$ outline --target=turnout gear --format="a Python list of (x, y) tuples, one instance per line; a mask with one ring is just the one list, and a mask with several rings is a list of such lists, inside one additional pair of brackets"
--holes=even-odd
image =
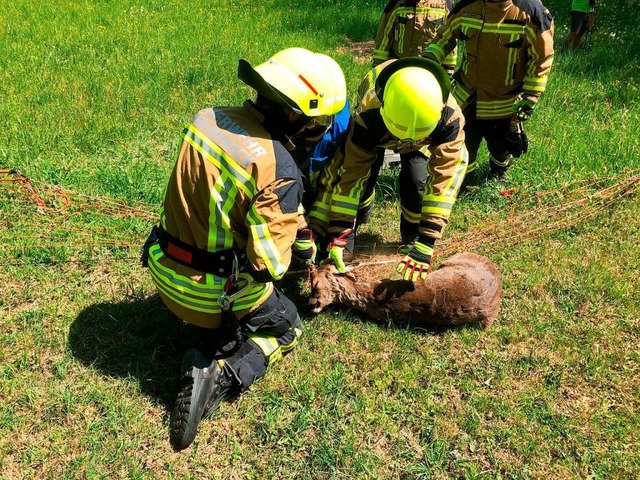
[(419, 240), (413, 244), (413, 246), (402, 260), (397, 264), (397, 272), (402, 274), (404, 280), (408, 280), (414, 282), (425, 279), (427, 275), (430, 266), (431, 258), (433, 254), (433, 239), (427, 237), (421, 236)]
[(181, 377), (182, 384), (171, 421), (171, 441), (176, 449), (186, 448), (194, 439), (200, 419), (231, 392), (242, 392), (265, 374), (267, 367), (294, 346), (301, 334), (301, 322), (294, 304), (273, 286), (272, 281), (282, 278), (289, 266), (298, 231), (307, 229), (301, 206), (303, 185), (299, 169), (289, 150), (290, 139), (281, 135), (304, 119), (303, 130), (327, 129), (330, 119), (311, 117), (331, 116), (345, 106), (344, 78), (337, 64), (327, 57), (301, 49), (288, 49), (273, 56), (270, 61), (254, 69), (245, 61), (240, 62), (238, 76), (259, 91), (256, 102), (246, 101), (242, 107), (218, 107), (201, 110), (185, 129), (178, 157), (167, 186), (160, 214), (159, 236), (148, 248), (148, 263), (151, 276), (165, 305), (183, 321), (215, 331), (219, 339), (233, 338), (233, 348), (219, 347), (211, 357), (192, 350), (186, 354)]
[[(421, 182), (415, 182), (412, 187), (401, 186), (400, 191), (403, 218), (417, 227), (418, 232), (435, 240), (441, 238), (467, 168), (467, 153), (464, 147), (464, 118), (452, 95), (447, 95), (449, 82), (446, 73), (436, 64), (420, 57), (386, 61), (374, 69), (365, 77), (359, 89), (361, 100), (354, 113), (345, 145), (339, 149), (319, 180), (319, 192), (309, 221), (315, 231), (327, 231), (330, 238), (338, 237), (348, 229), (353, 228), (360, 202), (372, 169), (378, 159), (378, 148), (386, 148), (400, 153), (406, 168), (410, 166), (408, 159), (419, 157), (424, 161), (424, 176), (423, 191), (416, 195), (414, 190), (420, 187)], [(385, 90), (379, 87), (402, 67), (421, 67), (431, 72), (436, 79), (441, 79), (442, 97), (438, 99), (441, 110), (436, 127), (424, 138), (408, 142), (393, 135), (387, 127), (380, 112), (382, 103), (379, 93)], [(411, 196), (412, 202), (402, 200)]]
[(546, 88), (547, 78), (552, 65), (554, 24), (550, 13), (540, 2), (533, 0), (504, 0), (496, 1), (474, 0), (461, 0), (454, 6), (445, 23), (438, 31), (433, 41), (426, 50), (424, 55), (440, 63), (459, 41), (463, 52), (461, 66), (454, 75), (455, 83), (453, 94), (463, 110), (471, 103), (477, 103), (477, 119), (497, 119), (510, 117), (513, 113), (513, 106), (520, 98), (521, 93), (534, 104)]
[(475, 169), (475, 162), (481, 141), (485, 138), (491, 155), (490, 164), (492, 171), (504, 173), (512, 161), (507, 136), (511, 119), (526, 120), (532, 113), (535, 105), (546, 88), (547, 80), (553, 61), (553, 44), (554, 22), (548, 10), (538, 0), (460, 0), (453, 8), (445, 24), (438, 31), (434, 40), (426, 49), (425, 56), (440, 62), (458, 43), (463, 53), (459, 69), (455, 72), (452, 93), (462, 108), (466, 121), (466, 145), (469, 152), (469, 174)]
[[(240, 60), (238, 74), (240, 79), (259, 93), (274, 102), (289, 106), (295, 111), (308, 117), (329, 116), (336, 114), (344, 107), (346, 100), (346, 83), (341, 69), (335, 61), (326, 55), (312, 52), (302, 48), (288, 48), (273, 55), (270, 59), (254, 68), (245, 60)], [(327, 119), (317, 119), (328, 126)]]
[[(281, 143), (271, 138), (262, 125), (264, 118), (249, 100), (241, 108), (213, 108), (202, 110), (185, 130), (181, 149), (167, 188), (161, 212), (161, 226), (176, 245), (171, 256), (166, 255), (171, 249), (165, 248), (158, 242), (149, 248), (149, 265), (151, 275), (165, 304), (180, 318), (200, 326), (214, 328), (222, 326), (221, 308), (217, 300), (222, 293), (231, 259), (223, 253), (233, 249), (245, 257), (252, 275), (257, 280), (243, 297), (236, 299), (231, 310), (240, 315), (266, 300), (273, 290), (271, 281), (283, 277), (291, 258), (291, 246), (302, 222), (298, 210), (302, 195), (301, 179), (296, 164)], [(196, 252), (202, 253), (203, 262), (211, 264), (211, 269), (184, 261), (197, 258)]]
[[(379, 21), (374, 50), (373, 61), (374, 67), (387, 60), (421, 55), (424, 49), (433, 38), (437, 30), (443, 23), (448, 13), (453, 7), (453, 0), (390, 0), (385, 7)], [(456, 64), (455, 49), (442, 64), (451, 74)]]

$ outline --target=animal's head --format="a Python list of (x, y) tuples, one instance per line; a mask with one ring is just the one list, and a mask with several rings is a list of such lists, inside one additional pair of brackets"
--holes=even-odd
[(310, 274), (311, 282), (311, 296), (309, 302), (313, 313), (319, 313), (327, 306), (340, 300), (340, 292), (344, 291), (346, 283), (355, 282), (356, 280), (355, 276), (348, 271), (344, 273), (339, 273), (335, 266), (331, 264), (325, 264), (317, 267), (313, 267)]

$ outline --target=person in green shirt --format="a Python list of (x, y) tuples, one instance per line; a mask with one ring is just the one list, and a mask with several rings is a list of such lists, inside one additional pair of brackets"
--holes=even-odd
[(571, 8), (571, 22), (570, 31), (563, 44), (563, 52), (571, 48), (573, 52), (578, 49), (585, 33), (593, 28), (593, 24), (595, 17), (596, 0), (573, 0)]

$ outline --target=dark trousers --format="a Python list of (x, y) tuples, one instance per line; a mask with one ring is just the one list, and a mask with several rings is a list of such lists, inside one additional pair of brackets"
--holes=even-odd
[[(417, 239), (419, 232), (419, 224), (422, 208), (422, 200), (427, 177), (427, 166), (428, 158), (422, 153), (418, 151), (400, 154), (399, 194), (402, 211), (400, 222), (400, 230), (403, 243), (412, 243)], [(379, 147), (376, 161), (372, 166), (370, 176), (362, 198), (368, 198), (373, 192), (379, 173), (384, 161), (384, 149)], [(357, 217), (361, 216), (360, 210)], [(372, 205), (369, 209), (369, 214), (372, 207)]]
[(480, 120), (476, 119), (475, 108), (473, 111), (465, 112), (465, 117), (466, 123), (464, 128), (465, 134), (465, 145), (469, 154), (469, 165), (467, 169), (467, 173), (474, 171), (477, 166), (476, 161), (479, 148), (483, 139), (486, 140), (488, 149), (490, 154), (489, 164), (493, 173), (502, 173), (508, 169), (512, 162), (512, 155), (508, 152), (507, 136), (509, 129), (511, 118), (502, 119)]
[[(213, 349), (213, 356), (224, 360), (226, 371), (236, 379), (240, 387), (240, 391), (244, 391), (257, 380), (265, 375), (268, 365), (281, 356), (284, 350), (288, 351), (296, 341), (301, 332), (301, 323), (296, 307), (292, 301), (275, 287), (268, 299), (255, 310), (237, 320), (240, 329), (241, 339), (236, 339), (233, 331), (226, 331), (223, 340), (220, 336), (220, 331), (215, 332), (209, 331), (217, 340)], [(234, 353), (228, 354), (230, 350)]]

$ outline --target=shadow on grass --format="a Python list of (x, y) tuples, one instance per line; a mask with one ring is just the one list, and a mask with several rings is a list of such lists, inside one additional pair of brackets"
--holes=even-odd
[[(103, 375), (120, 378), (133, 378), (139, 383), (141, 391), (168, 411), (172, 408), (177, 392), (180, 365), (184, 352), (193, 346), (206, 350), (205, 342), (212, 340), (208, 333), (213, 331), (182, 322), (168, 311), (159, 297), (155, 295), (147, 299), (118, 302), (109, 302), (92, 305), (81, 312), (70, 327), (68, 343), (72, 355), (88, 367), (96, 369)], [(301, 317), (309, 313), (308, 298), (300, 292), (300, 285), (306, 277), (302, 274), (287, 276), (277, 286), (299, 306)]]
[(81, 312), (71, 326), (68, 339), (69, 347), (73, 355), (85, 365), (95, 369), (107, 376), (123, 378), (128, 377), (135, 378), (139, 383), (142, 392), (169, 410), (175, 399), (179, 368), (183, 352), (198, 340), (198, 328), (179, 322), (165, 307), (157, 295), (145, 300), (102, 303), (90, 306)]

